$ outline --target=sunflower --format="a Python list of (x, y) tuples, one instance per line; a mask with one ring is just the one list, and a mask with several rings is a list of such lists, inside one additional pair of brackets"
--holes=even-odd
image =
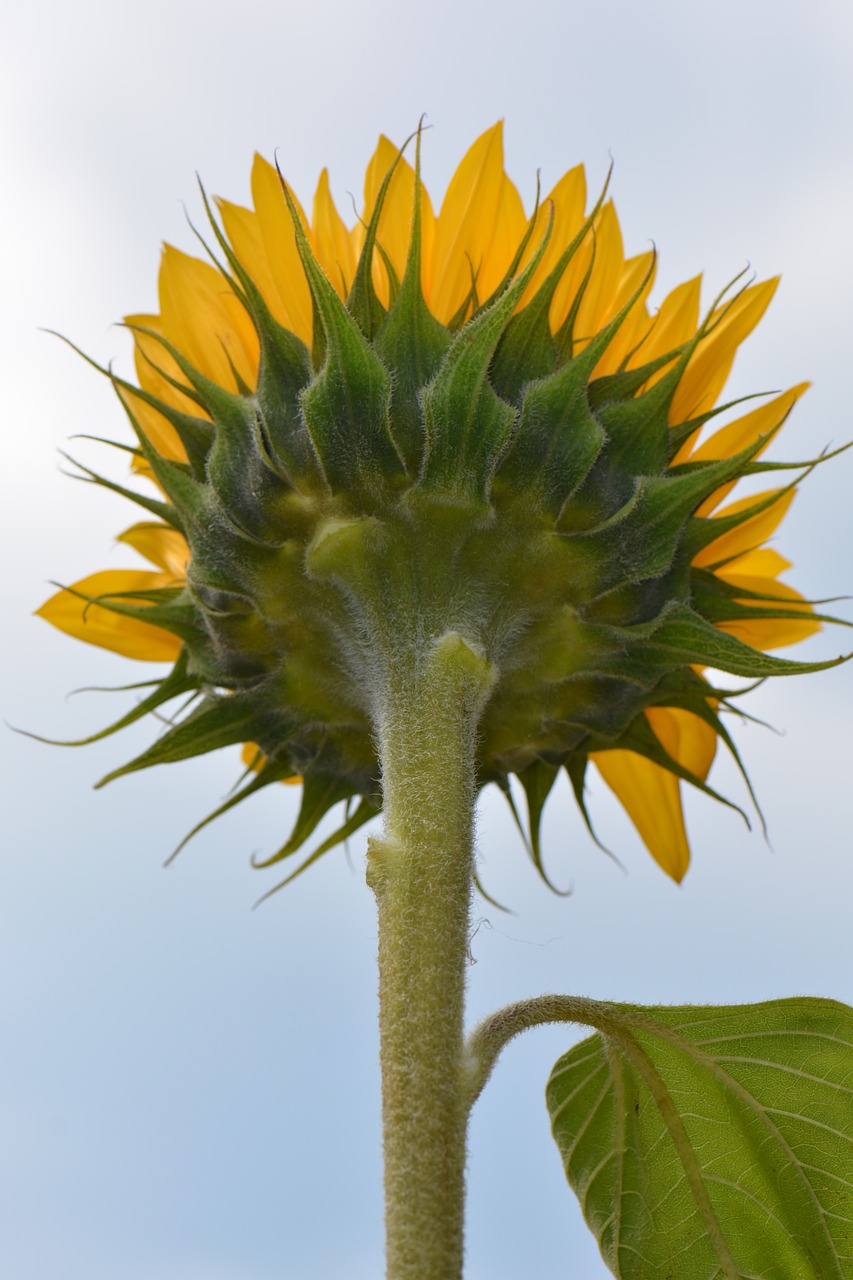
[(704, 789), (719, 739), (735, 750), (721, 717), (735, 696), (707, 678), (710, 670), (760, 677), (816, 668), (766, 655), (818, 631), (822, 616), (780, 577), (791, 565), (768, 543), (795, 495), (788, 482), (745, 497), (730, 496), (739, 479), (777, 466), (760, 459), (807, 384), (802, 382), (716, 427), (721, 397), (738, 348), (763, 317), (778, 281), (738, 282), (701, 315), (699, 276), (676, 287), (653, 309), (654, 253), (626, 257), (615, 209), (606, 192), (589, 207), (583, 167), (570, 169), (529, 217), (504, 165), (500, 123), (475, 140), (456, 170), (437, 214), (415, 166), (383, 135), (366, 170), (362, 215), (349, 227), (332, 201), (327, 170), (321, 173), (309, 218), (272, 164), (255, 156), (250, 209), (219, 199), (211, 261), (165, 246), (159, 273), (159, 314), (126, 317), (134, 336), (138, 386), (112, 378), (138, 437), (133, 466), (148, 492), (125, 491), (152, 516), (119, 536), (154, 568), (97, 572), (52, 596), (38, 613), (68, 634), (136, 659), (174, 665), (134, 716), (188, 692), (196, 704), (156, 745), (116, 774), (242, 741), (249, 772), (237, 799), (271, 782), (304, 778), (304, 801), (295, 832), (270, 862), (295, 853), (333, 803), (358, 801), (340, 828), (309, 860), (379, 811), (375, 689), (394, 667), (394, 645), (455, 627), (493, 662), (498, 677), (482, 720), (477, 765), (478, 785), (519, 778), (529, 803), (529, 849), (543, 877), (538, 831), (542, 806), (561, 769), (567, 772), (585, 816), (584, 773), (590, 762), (622, 803), (655, 860), (677, 881), (689, 866), (680, 784)]

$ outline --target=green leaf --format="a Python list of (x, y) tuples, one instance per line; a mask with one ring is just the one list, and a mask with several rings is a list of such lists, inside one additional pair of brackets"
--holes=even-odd
[(591, 1011), (580, 1016), (599, 1029), (558, 1061), (547, 1084), (547, 1104), (566, 1173), (611, 1272), (622, 1280), (843, 1280), (853, 1276), (853, 1009), (828, 1000), (796, 998), (751, 1006), (642, 1008), (581, 1002)]

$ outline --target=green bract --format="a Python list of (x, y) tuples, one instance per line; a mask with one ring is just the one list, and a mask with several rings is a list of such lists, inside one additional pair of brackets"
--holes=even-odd
[[(500, 286), (485, 300), (478, 299), (475, 280), (462, 310), (445, 326), (430, 313), (421, 290), (419, 186), (404, 277), (399, 281), (375, 238), (393, 166), (379, 192), (347, 302), (342, 300), (316, 260), (291, 195), (282, 182), (314, 308), (313, 350), (282, 325), (212, 217), (229, 285), (253, 320), (261, 350), (257, 384), (229, 391), (203, 374), (159, 331), (140, 330), (168, 352), (184, 378), (161, 374), (201, 408), (198, 417), (118, 379), (145, 461), (167, 500), (131, 496), (186, 537), (190, 553), (185, 585), (98, 599), (98, 605), (174, 633), (184, 646), (174, 669), (133, 714), (133, 718), (179, 694), (195, 693), (195, 706), (150, 748), (109, 778), (238, 743), (257, 743), (256, 771), (220, 810), (273, 782), (299, 775), (305, 781), (301, 814), (288, 843), (264, 865), (295, 853), (333, 804), (356, 800), (342, 827), (310, 860), (379, 811), (381, 774), (374, 737), (394, 668), (409, 670), (440, 636), (455, 632), (494, 669), (494, 685), (478, 729), (477, 780), (509, 790), (509, 775), (518, 775), (529, 800), (532, 854), (539, 870), (538, 816), (561, 767), (566, 770), (583, 809), (584, 774), (590, 753), (626, 748), (709, 792), (706, 781), (667, 751), (643, 713), (650, 707), (690, 710), (732, 747), (718, 713), (730, 696), (697, 674), (697, 666), (753, 677), (813, 670), (832, 663), (796, 663), (763, 654), (718, 626), (732, 620), (803, 617), (803, 603), (734, 586), (693, 560), (709, 544), (781, 500), (783, 488), (721, 517), (696, 514), (707, 498), (743, 475), (779, 467), (759, 460), (766, 434), (724, 459), (675, 462), (679, 450), (719, 408), (670, 426), (671, 405), (693, 355), (738, 301), (718, 302), (692, 338), (653, 360), (597, 377), (596, 370), (648, 281), (595, 336), (574, 333), (591, 266), (557, 332), (548, 319), (556, 288), (595, 224), (601, 200), (522, 309), (518, 307), (548, 245), (551, 223), (532, 247), (535, 216)], [(184, 444), (186, 463), (167, 458), (155, 448), (133, 410), (140, 400), (162, 413)], [(390, 282), (390, 306), (380, 303), (371, 274), (380, 254)]]

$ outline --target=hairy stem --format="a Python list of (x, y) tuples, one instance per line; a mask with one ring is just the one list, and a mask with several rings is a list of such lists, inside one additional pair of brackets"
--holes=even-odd
[(584, 997), (544, 995), (513, 1003), (486, 1017), (468, 1037), (465, 1045), (463, 1062), (464, 1090), (467, 1105), (470, 1109), (484, 1088), (504, 1047), (513, 1039), (527, 1029), (551, 1023), (569, 1022), (589, 1026), (606, 1033), (621, 1031), (621, 1023), (613, 1006)]
[(426, 652), (391, 671), (378, 704), (377, 727), (382, 767), (384, 835), (369, 842), (368, 879), (378, 904), (380, 1017), (388, 1280), (459, 1280), (462, 1273), (467, 1108), (462, 1067), (464, 994), (472, 880), (476, 731), (494, 676), (492, 668), (455, 633), (447, 633)]

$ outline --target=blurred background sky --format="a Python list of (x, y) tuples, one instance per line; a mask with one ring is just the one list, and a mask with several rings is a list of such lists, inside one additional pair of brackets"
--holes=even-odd
[[(154, 309), (160, 240), (194, 251), (181, 201), (199, 216), (195, 170), (211, 191), (245, 202), (253, 149), (274, 153), (304, 202), (327, 164), (340, 207), (360, 196), (364, 168), (381, 130), (400, 141), (427, 111), (424, 175), (436, 201), (468, 143), (498, 117), (505, 117), (507, 167), (530, 205), (540, 167), (544, 190), (580, 159), (595, 190), (615, 157), (613, 192), (630, 254), (655, 241), (661, 254), (655, 299), (698, 270), (706, 271), (706, 301), (748, 261), (761, 278), (782, 271), (783, 284), (765, 320), (740, 352), (729, 387), (735, 395), (815, 381), (796, 409), (775, 455), (805, 458), (850, 438), (853, 183), (853, 9), (834, 0), (748, 0), (564, 3), (464, 0), (283, 3), (34, 3), (7, 14), (0, 63), (3, 180), (2, 327), (3, 717), (46, 736), (79, 737), (120, 714), (133, 694), (66, 694), (75, 687), (142, 680), (150, 669), (64, 637), (30, 614), (58, 582), (134, 561), (110, 539), (137, 516), (124, 502), (59, 476), (56, 452), (74, 433), (125, 434), (124, 417), (103, 380), (37, 326), (59, 329), (101, 360), (129, 369), (127, 334), (109, 326), (124, 313)], [(160, 865), (179, 838), (235, 781), (236, 751), (133, 777), (94, 794), (91, 783), (151, 741), (153, 723), (82, 751), (62, 751), (1, 731), (4, 845), (0, 882), (0, 1274), (12, 1280), (372, 1280), (383, 1272), (373, 902), (363, 880), (364, 840), (357, 840), (254, 913), (250, 906), (271, 881), (248, 868), (249, 853), (276, 848), (294, 814), (293, 791), (273, 789), (203, 834), (167, 872)], [(547, 865), (573, 896), (554, 899), (527, 864), (500, 797), (485, 797), (478, 834), (484, 883), (515, 915), (478, 905), (470, 975), (471, 1019), (515, 998), (552, 990), (655, 1003), (747, 1001), (803, 992), (851, 1000), (851, 667), (760, 688), (749, 707), (781, 732), (743, 725), (737, 735), (769, 821), (772, 849), (732, 812), (688, 796), (694, 864), (680, 889), (663, 877), (600, 782), (589, 799), (602, 836), (625, 863), (622, 871), (592, 846), (564, 790), (549, 803), (545, 824)], [(473, 1118), (467, 1280), (599, 1280), (607, 1274), (563, 1178), (541, 1095), (551, 1064), (580, 1034), (563, 1028), (536, 1031), (509, 1048)], [(777, 542), (797, 565), (791, 581), (816, 598), (853, 590), (853, 455), (843, 456), (809, 478)], [(796, 656), (830, 657), (853, 645), (842, 631), (815, 637)], [(743, 786), (722, 758), (711, 780), (743, 802)], [(71, 451), (119, 476), (123, 465), (78, 442)]]

